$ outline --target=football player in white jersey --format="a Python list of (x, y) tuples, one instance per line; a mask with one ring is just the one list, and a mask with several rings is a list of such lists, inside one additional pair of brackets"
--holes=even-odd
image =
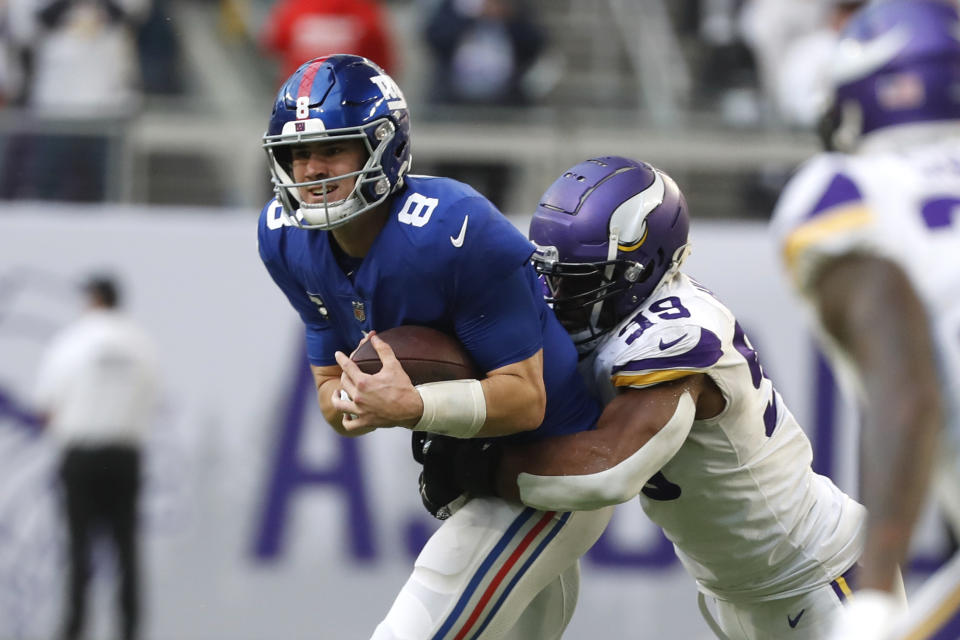
[(793, 287), (811, 309), (817, 331), (844, 386), (863, 409), (860, 451), (862, 498), (869, 511), (867, 540), (858, 582), (861, 590), (841, 620), (831, 639), (922, 638), (960, 638), (960, 559), (954, 559), (911, 598), (910, 613), (897, 615), (897, 602), (889, 594), (898, 563), (906, 561), (912, 531), (931, 484), (956, 532), (960, 521), (960, 297), (960, 25), (956, 4), (932, 0), (896, 0), (871, 6), (855, 15), (844, 31), (833, 61), (833, 101), (821, 128), (828, 151), (808, 161), (790, 181), (775, 209), (773, 228)]
[(711, 292), (679, 270), (688, 250), (688, 212), (683, 195), (670, 177), (647, 164), (620, 157), (600, 157), (583, 162), (564, 172), (543, 195), (528, 232), (537, 249), (533, 258), (549, 290), (549, 301), (581, 352), (581, 371), (606, 406), (595, 430), (543, 439), (537, 449), (524, 445), (480, 448), (473, 443), (440, 441), (427, 452), (422, 491), (428, 509), (453, 498), (439, 478), (453, 476), (455, 486), (471, 495), (494, 493), (543, 509), (588, 510), (639, 498), (647, 515), (662, 528), (700, 589), (700, 609), (717, 637), (742, 640), (821, 639), (850, 590), (845, 577), (861, 553), (866, 511), (827, 479), (811, 471), (811, 444), (763, 370), (760, 359), (735, 317)]

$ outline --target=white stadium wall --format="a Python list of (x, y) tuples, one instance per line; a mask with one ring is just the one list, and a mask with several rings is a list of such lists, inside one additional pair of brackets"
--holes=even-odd
[[(394, 428), (351, 440), (338, 437), (322, 422), (305, 362), (299, 320), (265, 272), (256, 253), (256, 215), (213, 210), (57, 207), (7, 204), (0, 215), (0, 639), (31, 640), (52, 636), (61, 606), (65, 534), (56, 512), (55, 450), (49, 438), (29, 431), (3, 397), (25, 403), (45, 340), (78, 313), (79, 299), (69, 285), (91, 270), (109, 270), (122, 277), (131, 311), (159, 340), (164, 364), (163, 403), (148, 445), (142, 514), (145, 640), (313, 640), (366, 638), (390, 605), (425, 537), (436, 525), (420, 507), (407, 431)], [(814, 441), (817, 469), (835, 476), (844, 489), (853, 490), (852, 433), (827, 371), (819, 365), (798, 306), (789, 298), (765, 228), (761, 224), (694, 222), (694, 250), (686, 269), (733, 308), (761, 356), (764, 367)], [(697, 610), (695, 590), (667, 543), (634, 502), (620, 507), (609, 530), (582, 563), (581, 600), (566, 638), (618, 637), (699, 639), (711, 637)], [(93, 584), (92, 638), (105, 638), (113, 628), (110, 554), (99, 553)], [(944, 545), (932, 511), (917, 547), (922, 563), (935, 563)]]

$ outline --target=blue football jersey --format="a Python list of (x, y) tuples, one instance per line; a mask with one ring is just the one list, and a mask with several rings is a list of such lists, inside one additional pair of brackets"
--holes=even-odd
[(533, 246), (488, 200), (466, 184), (445, 178), (408, 175), (404, 188), (391, 199), (388, 219), (371, 248), (349, 276), (340, 268), (329, 231), (302, 229), (286, 224), (278, 201), (269, 201), (259, 216), (259, 249), (263, 263), (305, 323), (308, 358), (316, 366), (335, 365), (334, 351), (351, 352), (369, 330), (383, 331), (401, 325), (426, 325), (457, 337), (484, 372), (526, 359), (543, 347), (547, 406), (544, 422), (537, 431), (516, 436), (526, 438), (574, 432), (592, 428), (601, 410), (578, 375), (576, 349), (543, 299), (541, 285), (529, 261)]

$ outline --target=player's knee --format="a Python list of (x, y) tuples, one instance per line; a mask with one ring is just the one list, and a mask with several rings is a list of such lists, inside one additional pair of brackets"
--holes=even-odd
[(443, 611), (436, 611), (436, 606), (431, 606), (430, 600), (437, 597), (431, 598), (429, 592), (425, 592), (411, 578), (398, 595), (384, 620), (377, 626), (370, 640), (418, 640), (422, 638), (430, 637), (439, 623), (439, 616)]

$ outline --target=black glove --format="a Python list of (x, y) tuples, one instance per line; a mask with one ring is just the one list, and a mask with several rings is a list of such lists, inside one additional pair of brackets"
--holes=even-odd
[(500, 446), (485, 440), (458, 439), (447, 436), (414, 432), (412, 442), (414, 459), (424, 466), (419, 478), (419, 488), (422, 502), (427, 511), (440, 520), (446, 519), (471, 497), (495, 495), (494, 482), (500, 455)]
[(497, 496), (496, 480), (502, 453), (501, 445), (491, 440), (458, 440), (458, 445), (454, 458), (454, 471), (457, 484), (461, 489), (472, 497)]
[(457, 440), (450, 437), (420, 432), (414, 432), (412, 441), (414, 458), (424, 466), (418, 478), (421, 500), (424, 506), (431, 515), (442, 520), (447, 518), (466, 501), (463, 490), (458, 486), (454, 469)]

